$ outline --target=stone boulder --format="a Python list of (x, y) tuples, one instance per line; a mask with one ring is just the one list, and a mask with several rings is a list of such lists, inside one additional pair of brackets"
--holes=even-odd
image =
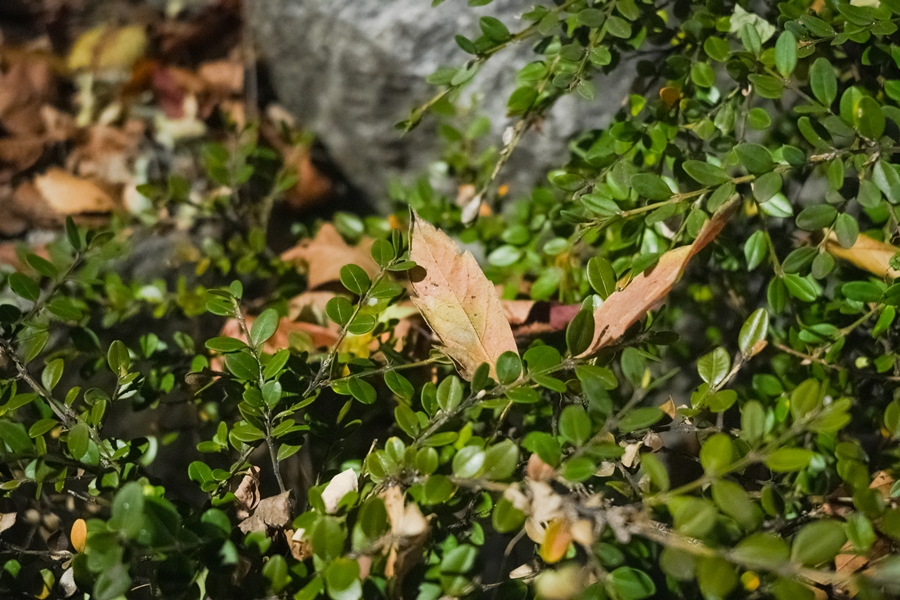
[[(254, 0), (251, 4), (250, 24), (279, 101), (299, 119), (301, 124), (318, 134), (333, 159), (351, 181), (374, 199), (384, 196), (385, 184), (392, 175), (417, 173), (440, 154), (440, 139), (434, 135), (434, 117), (427, 117), (418, 129), (402, 137), (393, 125), (407, 117), (411, 109), (431, 97), (437, 91), (423, 80), (440, 66), (461, 66), (470, 57), (457, 46), (453, 37), (459, 32), (471, 38), (478, 36), (478, 18), (489, 14), (502, 20), (513, 33), (526, 25), (518, 16), (531, 7), (520, 0), (497, 0), (482, 9), (469, 7), (461, 0), (449, 0), (432, 9), (430, 0), (353, 0), (345, 3), (328, 0)], [(598, 97), (593, 103), (571, 96), (560, 100), (539, 130), (529, 132), (500, 178), (516, 187), (542, 179), (546, 170), (566, 162), (566, 144), (575, 132), (606, 125), (627, 95), (631, 78), (596, 78)], [(463, 93), (463, 100), (477, 93), (479, 111), (492, 118), (492, 134), (499, 148), (502, 132), (511, 121), (506, 116), (506, 102), (513, 89), (516, 70), (537, 57), (527, 42), (492, 57)]]

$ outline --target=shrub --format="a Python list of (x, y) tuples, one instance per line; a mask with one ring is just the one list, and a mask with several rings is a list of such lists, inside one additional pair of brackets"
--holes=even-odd
[[(46, 259), (28, 253), (23, 271), (4, 275), (7, 302), (0, 307), (2, 491), (23, 514), (2, 516), (3, 594), (246, 598), (464, 597), (641, 599), (651, 597), (885, 597), (900, 593), (898, 451), (900, 403), (895, 317), (900, 295), (897, 236), (900, 174), (892, 161), (900, 131), (899, 2), (665, 3), (564, 1), (532, 6), (518, 30), (486, 15), (476, 38), (456, 37), (469, 62), (431, 75), (440, 93), (401, 126), (414, 127), (435, 107), (445, 114), (481, 65), (514, 44), (532, 43), (536, 59), (521, 69), (507, 108), (515, 119), (498, 154), (484, 154), (461, 114), (441, 128), (451, 142), (443, 167), (460, 194), (451, 199), (428, 180), (392, 190), (398, 212), (387, 219), (342, 213), (286, 257), (301, 262), (301, 274), (265, 248), (264, 219), (234, 204), (246, 195), (209, 192), (201, 204), (204, 220), (231, 220), (218, 239), (204, 228), (193, 281), (133, 281), (109, 260), (127, 246), (128, 222), (86, 232), (70, 220)], [(572, 142), (570, 160), (527, 195), (507, 197), (502, 186), (505, 161), (560, 97), (572, 93), (599, 103), (599, 74), (635, 78), (635, 91), (606, 128), (586, 131)], [(239, 146), (211, 146), (205, 154), (210, 181), (259, 194), (259, 179), (267, 180), (265, 206), (292, 182), (256, 153), (251, 129)], [(178, 403), (189, 406), (195, 425), (143, 435), (108, 428), (132, 410), (150, 420)], [(155, 459), (177, 435), (197, 443), (185, 480)], [(159, 209), (189, 202), (184, 181), (143, 189)], [(203, 311), (229, 320), (222, 333), (190, 338)], [(484, 253), (483, 268), (444, 231)]]

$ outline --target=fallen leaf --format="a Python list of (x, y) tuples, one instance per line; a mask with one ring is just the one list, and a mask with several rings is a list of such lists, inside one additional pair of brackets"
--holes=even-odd
[(7, 71), (0, 76), (0, 123), (7, 132), (14, 136), (40, 135), (44, 132), (45, 124), (41, 114), (41, 108), (53, 99), (55, 94), (56, 78), (49, 60), (45, 56), (29, 53), (23, 55), (9, 67)]
[(7, 182), (18, 173), (31, 167), (42, 156), (44, 149), (44, 140), (39, 137), (30, 136), (0, 139), (0, 162), (10, 168), (0, 168), (0, 181)]
[(58, 215), (73, 215), (85, 213), (98, 213), (109, 212), (115, 208), (116, 204), (112, 197), (96, 183), (87, 179), (80, 178), (56, 167), (52, 167), (45, 173), (34, 178), (34, 186), (43, 198)]
[(837, 241), (836, 235), (832, 232), (826, 240), (825, 245), (826, 250), (835, 257), (848, 262), (859, 268), (869, 272), (877, 276), (895, 278), (900, 277), (900, 270), (890, 268), (890, 260), (900, 252), (898, 248), (890, 244), (878, 241), (863, 234), (859, 235), (854, 245), (849, 248), (842, 247)]
[(285, 204), (293, 211), (299, 213), (306, 213), (323, 205), (334, 193), (335, 183), (332, 179), (324, 174), (313, 162), (310, 148), (302, 146), (294, 146), (283, 149), (284, 164), (294, 169), (297, 177), (297, 182), (284, 193)]
[(358, 477), (353, 469), (347, 469), (334, 477), (328, 484), (323, 491), (321, 497), (327, 513), (332, 514), (335, 512), (341, 500), (348, 493), (358, 491)]
[(314, 238), (306, 240), (281, 255), (282, 260), (296, 264), (306, 270), (309, 288), (313, 289), (339, 281), (340, 269), (347, 264), (356, 264), (363, 268), (371, 277), (378, 273), (378, 267), (371, 258), (370, 252), (373, 239), (364, 236), (357, 246), (351, 246), (345, 242), (332, 223), (324, 223)]
[(87, 531), (85, 519), (77, 519), (72, 526), (69, 537), (74, 550), (79, 553), (83, 552), (85, 548)]
[(595, 325), (593, 342), (580, 356), (589, 355), (621, 338), (630, 326), (645, 316), (647, 312), (665, 297), (678, 281), (690, 259), (716, 237), (738, 205), (737, 200), (733, 199), (718, 210), (715, 215), (706, 223), (693, 243), (664, 253), (653, 268), (636, 276), (626, 288), (612, 293), (594, 313)]
[(87, 129), (84, 137), (73, 150), (65, 163), (69, 171), (81, 177), (95, 177), (109, 184), (126, 184), (131, 182), (134, 177), (133, 162), (145, 133), (145, 125), (139, 120), (134, 119), (127, 121), (121, 128), (104, 125), (94, 125)]
[(288, 538), (291, 553), (294, 558), (299, 561), (303, 561), (313, 556), (312, 545), (305, 537), (305, 529), (301, 528), (293, 532), (290, 530), (286, 531), (286, 537)]
[(418, 264), (409, 274), (414, 293), (413, 302), (442, 343), (444, 352), (458, 364), (463, 377), (470, 380), (476, 369), (486, 361), (491, 367), (491, 374), (495, 376), (494, 366), (498, 357), (505, 351), (518, 352), (512, 330), (504, 315), (503, 308), (493, 286), (486, 277), (470, 252), (461, 253), (456, 244), (445, 234), (413, 213), (413, 224), (410, 236), (410, 259)]
[(278, 495), (261, 500), (250, 517), (239, 523), (239, 528), (244, 534), (253, 531), (265, 531), (270, 528), (275, 529), (284, 528), (291, 520), (291, 514), (293, 506), (292, 492), (288, 490)]
[(148, 43), (147, 35), (143, 26), (133, 25), (117, 28), (106, 25), (100, 25), (81, 34), (74, 43), (67, 60), (69, 70), (89, 70), (99, 72), (129, 73), (133, 65), (145, 54)]
[(239, 520), (247, 519), (260, 502), (259, 481), (259, 477), (260, 468), (252, 464), (238, 486), (234, 493), (236, 500), (236, 515)]
[(224, 59), (203, 63), (199, 68), (197, 72), (198, 76), (204, 80), (208, 86), (223, 94), (238, 94), (243, 91), (244, 81), (244, 66), (242, 62), (238, 60), (232, 60)]
[(16, 523), (17, 513), (13, 512), (14, 513), (0, 513), (0, 533), (10, 528)]

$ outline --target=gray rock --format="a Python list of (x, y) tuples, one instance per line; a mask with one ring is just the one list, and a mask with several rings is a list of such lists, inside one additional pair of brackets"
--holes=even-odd
[[(499, 17), (513, 32), (525, 26), (518, 16), (530, 8), (520, 0), (497, 0), (483, 9), (470, 8), (460, 0), (450, 0), (433, 9), (429, 0), (353, 0), (345, 3), (328, 0), (254, 0), (250, 22), (280, 102), (298, 117), (303, 125), (317, 133), (350, 180), (376, 199), (383, 195), (386, 180), (392, 175), (419, 172), (440, 154), (440, 141), (434, 134), (434, 117), (427, 117), (418, 129), (402, 138), (394, 125), (408, 116), (410, 109), (431, 97), (437, 91), (423, 80), (440, 66), (461, 66), (469, 57), (453, 41), (457, 33), (477, 38), (479, 17), (486, 15)], [(632, 79), (619, 77), (597, 79), (598, 98), (592, 103), (571, 96), (560, 100), (539, 131), (529, 131), (501, 177), (505, 181), (527, 186), (542, 178), (547, 169), (566, 162), (566, 143), (575, 132), (606, 125), (627, 94)], [(481, 98), (477, 109), (492, 118), (494, 137), (499, 148), (503, 129), (512, 122), (506, 117), (506, 102), (513, 89), (516, 69), (536, 58), (528, 42), (492, 57), (463, 94), (464, 99), (475, 91)]]

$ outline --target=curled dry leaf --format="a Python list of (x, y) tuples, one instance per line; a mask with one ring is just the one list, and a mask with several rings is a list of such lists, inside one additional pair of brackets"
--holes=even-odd
[(498, 357), (505, 351), (518, 352), (512, 330), (493, 286), (486, 277), (470, 252), (461, 252), (456, 244), (445, 234), (413, 213), (413, 223), (410, 238), (410, 257), (418, 266), (410, 271), (409, 276), (414, 293), (413, 302), (441, 341), (443, 351), (458, 364), (463, 377), (470, 380), (477, 368), (485, 362), (491, 365), (491, 374), (495, 376), (494, 366)]
[(693, 243), (664, 253), (652, 269), (636, 276), (626, 288), (613, 293), (594, 313), (595, 323), (593, 342), (581, 356), (589, 355), (621, 338), (630, 326), (640, 319), (669, 293), (680, 278), (689, 261), (718, 235), (738, 205), (737, 199), (732, 199), (727, 203), (706, 223)]
[(312, 557), (313, 553), (311, 543), (305, 537), (305, 529), (301, 528), (294, 531), (290, 530), (286, 531), (286, 536), (289, 541), (290, 549), (292, 555), (297, 561), (302, 561)]
[(44, 174), (35, 178), (34, 183), (35, 187), (47, 204), (59, 215), (74, 215), (86, 213), (100, 213), (112, 211), (117, 205), (111, 196), (93, 181), (75, 176), (59, 168), (53, 167)]
[(371, 258), (370, 251), (374, 240), (365, 236), (355, 247), (347, 244), (332, 223), (326, 223), (320, 229), (314, 238), (304, 241), (281, 255), (281, 259), (306, 269), (309, 287), (313, 289), (339, 281), (341, 267), (347, 264), (356, 264), (363, 268), (371, 277), (378, 273), (378, 267)]
[(545, 481), (554, 479), (556, 476), (556, 470), (542, 460), (536, 452), (530, 456), (527, 464), (526, 473), (528, 478), (535, 481)]
[(255, 531), (265, 531), (269, 529), (282, 529), (290, 522), (293, 505), (292, 491), (288, 490), (278, 495), (261, 500), (250, 517), (239, 523), (238, 527), (244, 533)]
[(0, 533), (10, 528), (16, 523), (17, 513), (13, 512), (14, 513), (0, 513)]
[(385, 575), (396, 579), (395, 586), (399, 589), (402, 585), (402, 580), (406, 573), (422, 558), (420, 550), (424, 545), (429, 533), (428, 522), (422, 514), (418, 506), (414, 503), (406, 504), (403, 497), (403, 490), (398, 486), (394, 486), (385, 490), (379, 495), (384, 502), (391, 529), (391, 541), (389, 553), (385, 569)]
[(332, 514), (335, 512), (341, 500), (348, 493), (358, 491), (358, 477), (356, 473), (353, 469), (347, 469), (334, 477), (325, 488), (322, 493), (322, 499), (327, 513)]
[(895, 278), (900, 277), (900, 270), (891, 268), (890, 260), (900, 252), (898, 248), (890, 244), (878, 241), (863, 234), (859, 235), (854, 245), (849, 248), (844, 248), (838, 243), (836, 235), (832, 232), (825, 241), (826, 250), (835, 257), (848, 262), (859, 268), (869, 272), (879, 277), (886, 277)]
[(85, 519), (77, 519), (72, 526), (69, 537), (74, 550), (79, 553), (83, 552), (85, 548), (87, 531)]
[(251, 465), (235, 492), (236, 502), (236, 515), (239, 520), (247, 519), (260, 502), (259, 481), (259, 476), (260, 468), (254, 465)]

